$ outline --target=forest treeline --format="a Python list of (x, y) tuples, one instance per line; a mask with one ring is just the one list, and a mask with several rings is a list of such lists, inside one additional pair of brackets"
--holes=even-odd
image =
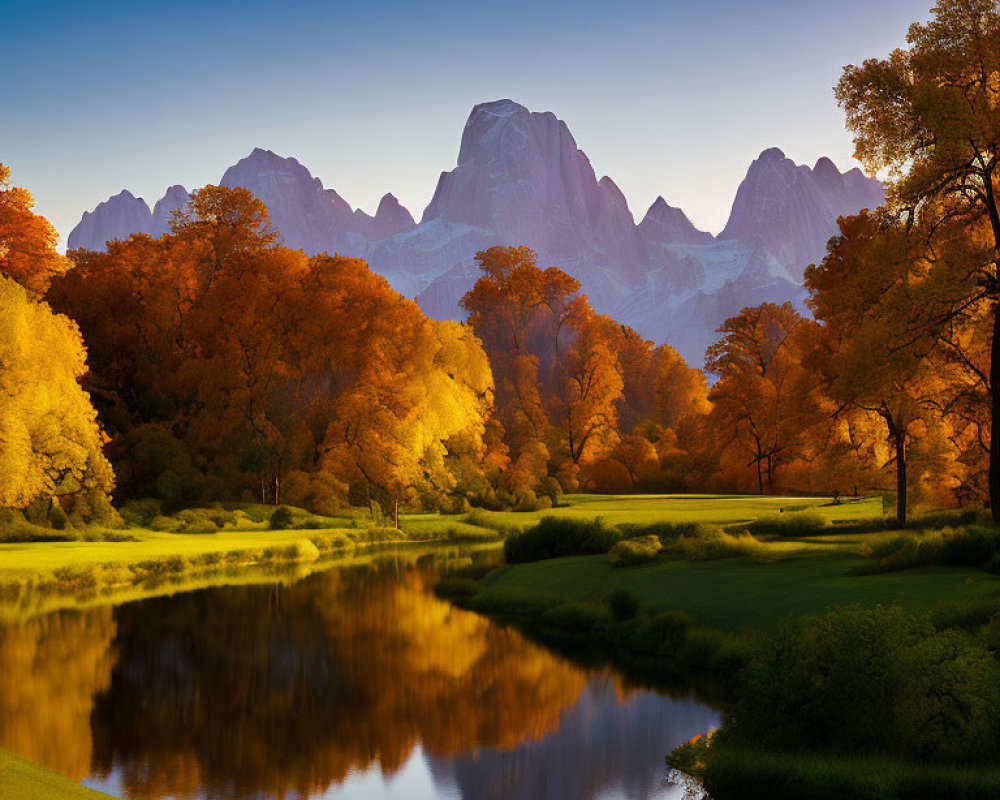
[(157, 497), (174, 509), (211, 500), (257, 499), (329, 511), (345, 504), (461, 510), (469, 505), (535, 509), (570, 491), (631, 492), (896, 493), (900, 520), (913, 498), (942, 505), (978, 502), (1000, 511), (1000, 354), (998, 156), (1000, 149), (1000, 24), (994, 1), (941, 0), (929, 23), (911, 27), (908, 47), (846, 69), (836, 91), (863, 163), (888, 175), (886, 206), (843, 219), (825, 258), (805, 271), (809, 316), (786, 304), (749, 307), (725, 322), (706, 354), (706, 373), (688, 366), (669, 345), (656, 346), (591, 307), (578, 282), (556, 267), (543, 268), (527, 247), (496, 247), (476, 255), (483, 276), (462, 300), (467, 323), (431, 321), (359, 260), (287, 249), (269, 226), (266, 207), (245, 190), (205, 186), (173, 219), (170, 234), (109, 243), (107, 252), (56, 253), (56, 231), (32, 210), (30, 193), (9, 186), (9, 169), (0, 170), (0, 505), (43, 517), (64, 512), (86, 521), (109, 512), (108, 499)]

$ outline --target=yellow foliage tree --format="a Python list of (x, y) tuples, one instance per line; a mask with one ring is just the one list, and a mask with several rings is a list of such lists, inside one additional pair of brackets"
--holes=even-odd
[(84, 344), (75, 323), (56, 313), (12, 279), (0, 276), (0, 506), (23, 508), (40, 499), (74, 495), (101, 503), (112, 489), (113, 473), (102, 452), (104, 437), (89, 398), (78, 383), (86, 368)]

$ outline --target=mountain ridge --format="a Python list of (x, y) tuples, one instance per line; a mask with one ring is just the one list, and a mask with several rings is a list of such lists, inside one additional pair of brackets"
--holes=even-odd
[[(765, 149), (751, 164), (735, 195), (727, 224), (718, 237), (697, 229), (682, 210), (657, 197), (638, 223), (618, 185), (609, 176), (598, 177), (587, 155), (578, 147), (567, 124), (550, 112), (536, 112), (508, 99), (475, 105), (464, 127), (455, 168), (442, 172), (420, 222), (389, 192), (382, 197), (374, 216), (352, 206), (296, 160), (258, 147), (225, 171), (219, 185), (247, 187), (268, 206), (272, 223), (287, 245), (311, 254), (326, 251), (364, 258), (400, 292), (416, 299), (428, 315), (441, 318), (463, 319), (458, 301), (478, 277), (474, 254), (493, 245), (526, 245), (537, 251), (540, 265), (555, 265), (576, 277), (595, 308), (636, 329), (644, 337), (673, 344), (689, 362), (698, 366), (717, 326), (749, 303), (788, 300), (803, 308), (802, 272), (807, 265), (821, 258), (839, 216), (882, 204), (882, 186), (856, 168), (842, 173), (828, 157), (819, 157), (813, 167), (795, 164), (778, 148)], [(86, 213), (70, 235), (70, 246), (102, 249), (105, 240), (140, 232), (161, 235), (171, 214), (188, 196), (183, 187), (173, 186), (152, 210), (126, 190)]]

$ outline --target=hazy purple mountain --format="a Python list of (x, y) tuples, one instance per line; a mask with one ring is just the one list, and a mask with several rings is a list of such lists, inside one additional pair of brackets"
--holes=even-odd
[[(364, 257), (372, 246), (384, 239), (411, 230), (415, 225), (412, 216), (391, 193), (383, 197), (375, 217), (354, 209), (334, 190), (324, 188), (321, 181), (295, 159), (282, 157), (270, 151), (258, 148), (226, 170), (220, 182), (221, 186), (246, 188), (267, 205), (272, 225), (281, 235), (285, 245), (305, 250), (310, 255), (325, 251)], [(107, 240), (125, 238), (134, 233), (141, 232), (159, 236), (168, 232), (172, 212), (185, 206), (190, 196), (184, 187), (176, 185), (169, 188), (151, 212), (144, 201), (125, 191), (101, 204), (92, 212), (87, 212), (69, 236), (69, 246), (103, 250)]]
[[(456, 167), (443, 173), (419, 224), (391, 193), (383, 197), (374, 216), (353, 208), (334, 190), (326, 187), (299, 162), (259, 148), (226, 171), (221, 185), (246, 187), (267, 204), (272, 222), (288, 246), (361, 257), (405, 296), (414, 297), (429, 316), (462, 319), (459, 301), (480, 276), (473, 259), (477, 251), (496, 245), (527, 245), (538, 253), (540, 266), (556, 265), (578, 279), (594, 306), (655, 341), (671, 343), (692, 364), (698, 366), (719, 325), (746, 305), (791, 300), (801, 307), (803, 268), (821, 258), (839, 217), (882, 204), (882, 186), (856, 169), (843, 174), (825, 157), (812, 168), (795, 164), (778, 149), (765, 150), (752, 164), (736, 195), (727, 226), (717, 239), (695, 227), (683, 212), (658, 197), (637, 226), (624, 195), (609, 177), (599, 179), (564, 122), (548, 112), (534, 113), (511, 100), (477, 104), (464, 127)], [(86, 214), (69, 237), (70, 246), (103, 249), (105, 241), (138, 232), (165, 233), (169, 212), (186, 202), (186, 190), (172, 186), (151, 214), (145, 203), (125, 191)]]
[(653, 248), (673, 244), (710, 244), (714, 237), (709, 233), (697, 229), (680, 208), (670, 206), (662, 197), (658, 197), (648, 210), (638, 228), (639, 233), (648, 246)]
[(751, 165), (747, 175), (737, 192), (728, 223), (719, 238), (739, 240), (752, 243), (759, 241), (784, 264), (799, 270), (824, 256), (826, 241), (836, 232), (835, 222), (838, 217), (857, 213), (860, 209), (878, 207), (883, 201), (882, 186), (856, 169), (843, 175), (828, 158), (821, 158), (812, 170), (803, 165), (796, 165), (776, 147), (763, 152)]
[(152, 215), (148, 206), (144, 200), (136, 197), (126, 189), (118, 194), (101, 203), (92, 212), (84, 212), (82, 219), (69, 235), (67, 241), (68, 249), (84, 248), (91, 250), (104, 250), (107, 242), (118, 239), (124, 239), (136, 232), (149, 233), (152, 225)]
[(153, 237), (158, 237), (169, 232), (170, 228), (171, 215), (176, 211), (182, 209), (187, 205), (189, 194), (183, 186), (175, 185), (168, 188), (164, 196), (153, 207), (150, 232)]
[(326, 251), (354, 255), (366, 250), (367, 241), (361, 229), (371, 220), (367, 216), (362, 220), (357, 219), (349, 204), (332, 189), (328, 189), (294, 158), (284, 158), (268, 150), (256, 148), (251, 154), (226, 170), (219, 185), (226, 187), (240, 187), (248, 189), (268, 207), (271, 224), (280, 233), (285, 244), (293, 248), (301, 248), (311, 255)]
[(534, 113), (509, 99), (476, 105), (464, 127), (456, 169), (441, 174), (434, 196), (415, 230), (382, 243), (369, 254), (373, 268), (385, 273), (401, 291), (414, 292), (425, 311), (433, 316), (454, 317), (458, 311), (452, 299), (470, 289), (477, 275), (472, 263), (476, 251), (490, 246), (524, 244), (537, 251), (541, 265), (555, 264), (580, 280), (595, 307), (608, 313), (635, 288), (650, 264), (645, 246), (623, 195), (610, 178), (598, 179), (586, 155), (579, 149), (566, 124), (550, 112)]

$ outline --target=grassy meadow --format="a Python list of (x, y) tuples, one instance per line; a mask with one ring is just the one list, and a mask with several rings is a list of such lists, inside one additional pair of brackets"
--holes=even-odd
[(126, 528), (45, 531), (47, 541), (11, 541), (11, 535), (0, 546), (0, 585), (9, 596), (13, 586), (43, 585), (54, 591), (92, 589), (97, 585), (124, 584), (227, 567), (238, 568), (270, 563), (311, 562), (327, 555), (341, 554), (371, 545), (423, 542), (469, 543), (488, 542), (531, 527), (547, 516), (585, 520), (600, 519), (610, 525), (624, 527), (681, 521), (746, 522), (786, 509), (813, 508), (829, 520), (850, 521), (881, 516), (881, 500), (867, 500), (832, 506), (816, 501), (784, 498), (686, 496), (568, 496), (560, 507), (532, 512), (476, 511), (455, 515), (414, 513), (400, 515), (398, 530), (383, 521), (371, 520), (366, 509), (348, 508), (334, 516), (321, 516), (293, 508), (288, 528), (274, 529), (269, 522), (275, 508), (253, 504), (185, 510), (175, 515), (125, 513)]
[(77, 784), (56, 772), (0, 748), (0, 800), (102, 800), (108, 800), (108, 795)]

